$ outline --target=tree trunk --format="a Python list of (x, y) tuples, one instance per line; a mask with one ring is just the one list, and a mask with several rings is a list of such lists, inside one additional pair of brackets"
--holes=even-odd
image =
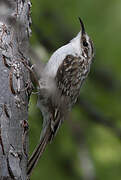
[(28, 125), (27, 120), (28, 122), (28, 106), (29, 98), (31, 91), (32, 87), (30, 79), (30, 74), (27, 68), (28, 64), (27, 49), (28, 51), (28, 40), (30, 32), (30, 28), (29, 26), (31, 22), (30, 15), (30, 4), (29, 0), (3, 0), (5, 1), (0, 0), (0, 180), (14, 180), (12, 179), (20, 180), (27, 180), (26, 171), (28, 156)]

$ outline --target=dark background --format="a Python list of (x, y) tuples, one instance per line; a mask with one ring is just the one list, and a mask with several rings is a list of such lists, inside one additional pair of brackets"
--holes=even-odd
[[(80, 25), (78, 19), (78, 15), (83, 19), (87, 32), (93, 40), (95, 47), (95, 58), (89, 75), (82, 88), (81, 87), (80, 97), (77, 103), (60, 129), (53, 142), (47, 148), (39, 162), (32, 176), (31, 180), (40, 180), (38, 179), (49, 180), (51, 179), (56, 180), (121, 180), (121, 0), (112, 0), (108, 1), (102, 0), (59, 0), (61, 1), (53, 0), (32, 0), (32, 31), (31, 44), (34, 50), (43, 61), (47, 61), (52, 53), (57, 49), (72, 39), (80, 30)], [(34, 148), (36, 143), (38, 142), (42, 121), (41, 113), (36, 106), (36, 95), (32, 95), (29, 109), (30, 139), (30, 145), (31, 153)]]

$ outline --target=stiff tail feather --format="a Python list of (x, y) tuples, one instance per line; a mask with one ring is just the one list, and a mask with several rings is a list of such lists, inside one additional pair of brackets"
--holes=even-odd
[(48, 127), (43, 137), (41, 138), (39, 143), (35, 149), (28, 162), (27, 167), (27, 176), (30, 176), (32, 172), (32, 171), (35, 167), (39, 159), (42, 155), (42, 154), (44, 151), (46, 147), (46, 146), (50, 140), (51, 135), (51, 131), (50, 127)]

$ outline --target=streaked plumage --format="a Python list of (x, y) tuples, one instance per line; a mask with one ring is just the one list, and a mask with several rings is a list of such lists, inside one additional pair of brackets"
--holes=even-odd
[(80, 88), (84, 80), (87, 76), (89, 72), (92, 61), (93, 55), (93, 44), (91, 40), (85, 31), (84, 26), (80, 18), (79, 18), (81, 26), (81, 30), (75, 38), (71, 40), (68, 44), (60, 48), (56, 51), (54, 53), (51, 57), (49, 61), (43, 71), (42, 76), (40, 80), (40, 91), (38, 105), (44, 117), (42, 131), (39, 144), (32, 155), (28, 163), (28, 175), (30, 175), (33, 169), (43, 152), (47, 144), (52, 140), (65, 117), (72, 107), (76, 102), (80, 92)]

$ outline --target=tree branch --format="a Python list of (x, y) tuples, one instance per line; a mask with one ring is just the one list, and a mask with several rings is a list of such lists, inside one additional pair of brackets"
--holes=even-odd
[(29, 98), (31, 91), (31, 83), (30, 78), (29, 71), (22, 62), (24, 61), (28, 62), (27, 54), (28, 40), (30, 32), (30, 4), (29, 0), (5, 0), (0, 2), (0, 179), (7, 180), (14, 180), (12, 179), (21, 180), (26, 180), (26, 170), (28, 155), (27, 157), (28, 151), (28, 140), (27, 136), (28, 126), (27, 119), (28, 121), (28, 106)]

